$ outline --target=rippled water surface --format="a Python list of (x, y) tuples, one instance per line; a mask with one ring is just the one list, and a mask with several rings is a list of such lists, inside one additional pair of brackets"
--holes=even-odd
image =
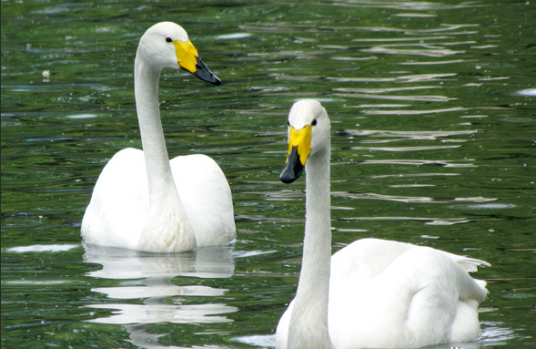
[[(332, 118), (332, 206), (333, 252), (358, 238), (371, 236), (414, 243), (486, 260), (493, 265), (475, 274), (488, 282), (489, 296), (481, 306), (482, 337), (463, 348), (494, 347), (509, 348), (536, 347), (536, 158), (536, 8), (531, 1), (423, 2), (395, 1), (191, 1), (151, 3), (131, 1), (70, 2), (52, 1), (2, 1), (2, 348), (178, 348), (183, 347), (238, 348), (270, 347), (278, 320), (295, 293), (300, 268), (304, 223), (304, 181), (285, 186), (277, 179), (286, 157), (286, 117), (293, 102), (301, 98), (318, 98)], [(212, 156), (224, 170), (232, 187), (238, 238), (233, 246), (209, 248), (172, 256), (158, 256), (81, 245), (80, 223), (97, 177), (110, 156), (124, 147), (141, 147), (133, 94), (133, 61), (138, 39), (149, 26), (165, 19), (184, 25), (205, 63), (225, 82), (217, 87), (205, 84), (187, 73), (164, 70), (160, 84), (162, 119), (170, 155), (202, 153)]]

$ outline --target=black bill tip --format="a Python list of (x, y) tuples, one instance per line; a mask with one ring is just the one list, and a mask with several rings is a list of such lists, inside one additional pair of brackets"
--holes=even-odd
[(196, 70), (193, 74), (193, 75), (202, 80), (206, 82), (210, 83), (214, 85), (221, 85), (222, 81), (212, 73), (199, 57), (196, 57), (197, 62), (196, 66)]
[(293, 146), (291, 152), (288, 156), (288, 159), (285, 167), (282, 171), (279, 177), (281, 181), (288, 184), (293, 182), (300, 177), (303, 171), (304, 167), (301, 162), (297, 150), (297, 146)]

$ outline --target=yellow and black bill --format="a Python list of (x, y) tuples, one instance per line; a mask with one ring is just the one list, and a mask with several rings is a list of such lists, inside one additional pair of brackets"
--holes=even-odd
[(215, 85), (219, 85), (221, 84), (221, 80), (212, 73), (199, 57), (196, 57), (197, 62), (196, 65), (196, 70), (192, 74), (198, 78), (204, 81)]
[(300, 177), (304, 169), (307, 160), (311, 152), (311, 145), (312, 127), (309, 125), (297, 130), (293, 126), (289, 126), (289, 141), (288, 154), (285, 168), (283, 170), (280, 175), (280, 180), (285, 183), (291, 183)]
[(300, 161), (298, 153), (298, 146), (294, 146), (289, 154), (287, 160), (286, 165), (280, 174), (279, 178), (283, 182), (288, 184), (291, 183), (300, 177), (304, 169), (304, 165)]
[(176, 51), (178, 59), (178, 63), (181, 68), (191, 73), (198, 78), (204, 81), (216, 85), (221, 85), (221, 80), (214, 75), (203, 62), (200, 58), (196, 49), (190, 40), (185, 42), (181, 41), (173, 41)]

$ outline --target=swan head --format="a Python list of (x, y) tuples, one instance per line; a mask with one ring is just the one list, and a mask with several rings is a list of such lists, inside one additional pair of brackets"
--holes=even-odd
[(330, 121), (325, 109), (318, 100), (309, 99), (305, 99), (294, 103), (289, 113), (288, 122), (288, 135), (289, 141), (286, 165), (280, 175), (280, 179), (285, 183), (291, 183), (300, 177), (308, 159), (323, 150), (328, 150), (330, 145)]
[(146, 31), (140, 40), (137, 53), (138, 57), (150, 63), (159, 69), (167, 67), (177, 69), (184, 69), (200, 79), (215, 85), (221, 85), (221, 80), (215, 76), (201, 60), (196, 49), (189, 39), (187, 32), (179, 25), (171, 22), (162, 22), (154, 25)]

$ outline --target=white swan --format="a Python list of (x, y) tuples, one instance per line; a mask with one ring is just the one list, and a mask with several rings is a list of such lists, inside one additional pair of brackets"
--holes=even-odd
[(282, 348), (413, 348), (447, 342), (467, 342), (477, 337), (480, 330), (477, 307), (487, 294), (484, 281), (472, 279), (467, 272), (476, 270), (477, 265), (490, 265), (483, 261), (464, 257), (433, 249), (400, 242), (375, 239), (364, 239), (356, 241), (331, 256), (330, 201), (330, 121), (324, 108), (316, 100), (301, 100), (294, 104), (289, 115), (289, 153), (286, 166), (279, 177), (283, 182), (290, 183), (299, 177), (304, 167), (306, 171), (306, 219), (302, 266), (296, 296), (280, 319), (276, 334), (276, 346)]
[(161, 123), (158, 98), (158, 84), (161, 71), (166, 67), (177, 69), (182, 68), (204, 81), (217, 85), (221, 84), (200, 59), (185, 30), (175, 23), (163, 22), (150, 27), (140, 40), (136, 55), (134, 76), (136, 105), (143, 150), (128, 148), (117, 152), (104, 168), (96, 183), (91, 200), (82, 220), (81, 234), (84, 241), (92, 244), (152, 252), (174, 252), (191, 250), (199, 246), (218, 245), (233, 241), (236, 236), (231, 191), (225, 176), (215, 161), (204, 155), (182, 156), (169, 160)]

